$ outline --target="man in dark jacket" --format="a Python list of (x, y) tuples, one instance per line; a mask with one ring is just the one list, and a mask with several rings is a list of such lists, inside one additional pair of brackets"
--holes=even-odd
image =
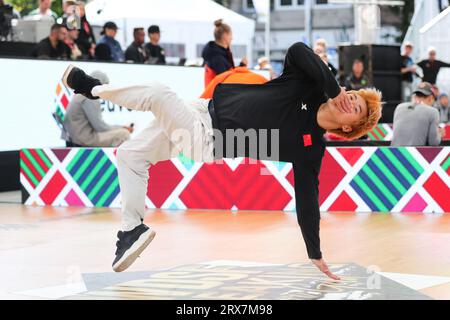
[(218, 84), (212, 100), (202, 99), (187, 103), (164, 85), (156, 83), (146, 86), (136, 86), (117, 88), (101, 85), (100, 81), (88, 76), (80, 69), (70, 66), (63, 75), (63, 82), (79, 93), (91, 98), (101, 98), (131, 109), (153, 112), (155, 120), (137, 139), (124, 143), (117, 152), (118, 171), (122, 194), (123, 230), (118, 232), (117, 250), (112, 269), (118, 273), (129, 267), (152, 240), (155, 235), (153, 230), (142, 223), (145, 215), (145, 198), (150, 164), (169, 159), (180, 152), (196, 161), (210, 162), (223, 157), (249, 157), (255, 159), (291, 162), (294, 170), (297, 217), (310, 259), (320, 270), (333, 279), (340, 279), (331, 273), (322, 257), (320, 245), (319, 228), (320, 217), (318, 191), (318, 179), (325, 148), (323, 136), (325, 130), (352, 139), (362, 136), (374, 127), (381, 116), (381, 94), (373, 89), (347, 92), (339, 86), (330, 70), (311, 49), (302, 43), (296, 43), (288, 49), (283, 72), (280, 77), (261, 85), (231, 84)]
[(144, 44), (145, 38), (145, 32), (143, 28), (135, 28), (133, 32), (134, 40), (132, 44), (128, 47), (125, 53), (125, 59), (127, 62), (131, 61), (135, 63), (143, 63), (147, 60), (145, 49), (141, 46)]
[(428, 50), (429, 58), (425, 60), (420, 61), (417, 65), (422, 69), (423, 73), (422, 81), (430, 83), (434, 85), (436, 82), (438, 74), (441, 68), (446, 67), (450, 67), (450, 64), (436, 59), (436, 49), (432, 47), (431, 46)]
[(148, 35), (150, 42), (145, 45), (145, 49), (147, 58), (147, 63), (151, 64), (166, 65), (165, 54), (164, 49), (159, 45), (160, 37), (161, 37), (160, 30), (159, 26), (155, 25), (151, 25), (148, 29)]

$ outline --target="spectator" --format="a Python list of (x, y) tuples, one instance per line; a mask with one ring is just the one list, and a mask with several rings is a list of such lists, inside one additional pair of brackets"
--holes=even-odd
[(413, 50), (413, 46), (411, 42), (405, 43), (404, 52), (401, 58), (402, 60), (402, 65), (401, 69), (402, 77), (402, 100), (405, 102), (410, 101), (413, 89), (413, 76), (416, 72), (416, 67), (411, 57), (412, 52)]
[(328, 66), (331, 71), (334, 75), (336, 77), (338, 73), (338, 71), (334, 66), (334, 65), (329, 62), (327, 52), (328, 52), (326, 40), (322, 38), (320, 38), (316, 40), (316, 41), (314, 49), (314, 52), (321, 57), (321, 58)]
[(352, 74), (348, 76), (345, 80), (344, 86), (345, 86), (347, 90), (359, 90), (365, 88), (367, 88), (371, 86), (371, 84), (368, 78), (364, 73), (364, 62), (360, 59), (355, 59), (353, 63), (352, 70)]
[(159, 26), (155, 25), (151, 25), (148, 29), (148, 35), (150, 42), (146, 44), (144, 48), (145, 48), (146, 54), (148, 60), (147, 62), (151, 64), (155, 64), (164, 65), (166, 64), (165, 55), (164, 49), (159, 45), (160, 37), (160, 31)]
[(135, 28), (133, 32), (134, 40), (132, 44), (128, 47), (125, 53), (125, 60), (127, 61), (131, 61), (135, 63), (144, 63), (146, 60), (146, 54), (145, 50), (142, 45), (144, 44), (145, 40), (145, 32), (143, 28)]
[(96, 41), (92, 27), (87, 20), (85, 12), (85, 4), (81, 0), (78, 4), (80, 19), (80, 27), (79, 34), (78, 38), (76, 42), (78, 46), (83, 53), (83, 55), (87, 56), (92, 59), (95, 55)]
[[(67, 131), (71, 142), (86, 147), (117, 147), (125, 141), (129, 139), (130, 135), (133, 131), (133, 127), (111, 126), (103, 121), (101, 106), (99, 100), (91, 100), (80, 94), (75, 94), (69, 104), (64, 121), (64, 127)], [(90, 75), (98, 79), (103, 84), (110, 83), (106, 74), (100, 71), (95, 71)]]
[(429, 55), (428, 59), (420, 61), (417, 65), (421, 68), (423, 72), (423, 76), (422, 79), (424, 82), (428, 82), (432, 84), (436, 84), (437, 77), (441, 67), (450, 67), (450, 64), (436, 59), (436, 50), (433, 46), (428, 49), (428, 55)]
[(57, 15), (57, 14), (51, 10), (51, 8), (52, 0), (39, 0), (39, 7), (29, 12), (28, 16), (31, 17), (36, 20), (52, 18), (56, 23)]
[(427, 145), (434, 146), (439, 145), (444, 132), (439, 127), (439, 112), (432, 106), (435, 100), (432, 84), (424, 82), (419, 84), (413, 94), (413, 101), (400, 104), (396, 109), (394, 115), (394, 128), (391, 146), (423, 146)]
[(256, 70), (265, 70), (269, 71), (269, 76), (271, 80), (275, 78), (276, 76), (271, 65), (268, 57), (262, 57), (258, 59), (258, 65), (257, 65), (253, 68)]
[[(218, 75), (235, 67), (232, 53), (230, 49), (232, 38), (232, 32), (231, 27), (223, 22), (221, 18), (214, 22), (215, 27), (214, 34), (215, 41), (208, 42), (204, 48), (202, 54), (204, 60), (205, 70), (205, 88), (209, 83), (217, 75)], [(247, 66), (245, 57), (241, 62), (240, 66)]]
[(0, 7), (7, 6), (11, 6), (13, 11), (12, 13), (12, 17), (10, 18), (15, 19), (20, 19), (21, 17), (20, 13), (13, 7), (12, 6), (11, 4), (5, 4), (4, 0), (0, 0)]
[(94, 57), (95, 55), (95, 60), (100, 61), (107, 62), (111, 62), (112, 60), (110, 47), (106, 44), (102, 43), (104, 44), (100, 44), (96, 45), (95, 50)]
[(114, 22), (106, 22), (101, 33), (103, 36), (100, 40), (98, 44), (107, 44), (111, 52), (111, 60), (116, 62), (120, 61), (124, 61), (124, 54), (119, 42), (115, 39), (115, 35), (116, 37), (118, 27), (117, 26)]
[(79, 31), (76, 29), (72, 29), (70, 30), (69, 30), (64, 42), (70, 48), (71, 52), (70, 59), (75, 60), (81, 59), (83, 58), (83, 54), (76, 43), (76, 41), (79, 35)]
[(446, 93), (442, 93), (439, 97), (438, 101), (436, 105), (436, 109), (439, 111), (440, 117), (440, 122), (443, 123), (450, 123), (450, 107), (448, 95)]
[(76, 24), (78, 24), (78, 20), (76, 16), (78, 13), (78, 5), (76, 1), (68, 0), (63, 0), (62, 3), (62, 7), (63, 15), (57, 19), (57, 23), (65, 25), (68, 29), (76, 28), (77, 30), (80, 26)]
[(50, 35), (46, 38), (40, 41), (36, 47), (34, 55), (39, 58), (65, 59), (69, 59), (71, 55), (71, 50), (64, 42), (67, 35), (67, 29), (63, 26), (59, 24), (54, 24), (51, 28)]

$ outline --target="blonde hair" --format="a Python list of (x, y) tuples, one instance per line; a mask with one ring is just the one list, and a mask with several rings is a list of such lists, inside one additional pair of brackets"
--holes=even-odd
[(231, 27), (227, 24), (223, 23), (223, 20), (221, 19), (214, 21), (215, 28), (214, 33), (214, 37), (216, 41), (220, 41), (225, 33), (230, 33), (231, 31)]
[(382, 114), (382, 96), (381, 92), (377, 90), (372, 88), (367, 89), (361, 89), (357, 91), (350, 91), (347, 93), (353, 93), (358, 95), (364, 99), (367, 105), (368, 113), (367, 117), (361, 119), (358, 123), (352, 126), (352, 132), (345, 132), (341, 129), (332, 129), (327, 131), (341, 137), (351, 140), (357, 139), (366, 134), (372, 129), (376, 126)]

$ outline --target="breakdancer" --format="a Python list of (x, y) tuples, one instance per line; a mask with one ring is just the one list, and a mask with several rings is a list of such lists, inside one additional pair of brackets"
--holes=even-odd
[[(216, 88), (212, 99), (198, 99), (189, 103), (181, 99), (165, 85), (158, 83), (120, 87), (104, 85), (74, 66), (69, 66), (63, 76), (63, 82), (75, 91), (92, 99), (101, 98), (130, 109), (153, 112), (155, 119), (137, 137), (122, 144), (117, 151), (118, 174), (122, 197), (122, 230), (118, 232), (117, 248), (112, 266), (114, 271), (119, 272), (129, 267), (154, 238), (156, 231), (143, 224), (149, 165), (178, 156), (180, 152), (198, 162), (211, 162), (217, 159), (242, 156), (262, 160), (275, 160), (293, 163), (297, 218), (305, 242), (308, 256), (319, 269), (332, 279), (340, 279), (332, 274), (322, 256), (320, 245), (319, 228), (320, 216), (318, 194), (318, 178), (325, 149), (323, 134), (327, 131), (348, 139), (355, 139), (365, 134), (376, 125), (381, 115), (381, 93), (373, 89), (346, 92), (344, 88), (340, 87), (326, 64), (304, 43), (296, 43), (287, 50), (282, 76), (264, 84), (253, 85), (243, 84), (220, 84)], [(245, 143), (235, 143), (243, 132)], [(247, 139), (256, 132), (256, 140)]]

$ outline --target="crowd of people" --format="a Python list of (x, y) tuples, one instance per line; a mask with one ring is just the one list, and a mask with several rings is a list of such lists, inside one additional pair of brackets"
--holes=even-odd
[[(436, 49), (432, 47), (428, 48), (428, 58), (415, 63), (411, 57), (413, 53), (414, 47), (412, 43), (408, 42), (404, 45), (401, 70), (402, 76), (402, 103), (396, 107), (394, 115), (393, 127), (394, 127), (392, 146), (440, 145), (442, 138), (446, 136), (446, 124), (450, 124), (450, 108), (448, 94), (440, 90), (436, 84), (436, 81), (441, 68), (450, 67), (450, 64), (437, 59), (437, 54)], [(419, 84), (414, 88), (415, 78), (420, 79)]]
[(36, 46), (32, 56), (39, 58), (43, 58), (69, 60), (90, 60), (116, 62), (147, 63), (148, 64), (166, 64), (166, 59), (164, 49), (159, 45), (160, 35), (161, 35), (159, 26), (155, 25), (148, 27), (147, 31), (149, 42), (145, 43), (146, 37), (144, 27), (134, 29), (134, 41), (129, 47), (124, 50), (121, 45), (116, 39), (118, 27), (114, 22), (110, 21), (104, 24), (101, 34), (101, 38), (97, 40), (91, 25), (86, 18), (85, 7), (85, 3), (81, 1), (77, 1), (67, 0), (63, 2), (63, 14), (59, 17), (51, 8), (52, 0), (39, 0), (38, 7), (27, 14), (24, 18), (39, 21), (51, 21), (54, 23), (51, 28), (49, 36), (41, 40)]
[[(124, 50), (116, 38), (118, 27), (112, 20), (105, 23), (101, 32), (101, 38), (97, 41), (92, 28), (86, 17), (84, 2), (67, 0), (63, 2), (63, 14), (60, 18), (51, 9), (51, 0), (39, 0), (39, 6), (27, 14), (34, 19), (50, 19), (54, 21), (49, 36), (43, 39), (37, 45), (33, 55), (39, 58), (125, 62), (147, 64), (167, 64), (164, 49), (160, 46), (161, 32), (159, 26), (153, 25), (147, 28), (139, 27), (133, 29), (133, 42)], [(448, 94), (439, 90), (436, 85), (437, 76), (441, 68), (450, 67), (450, 64), (437, 59), (436, 48), (429, 48), (427, 59), (415, 62), (411, 58), (414, 48), (413, 43), (405, 43), (401, 66), (402, 82), (402, 102), (396, 109), (394, 116), (394, 140), (392, 145), (439, 144), (445, 133), (442, 125), (450, 122), (450, 108)], [(207, 43), (202, 52), (205, 71), (205, 89), (219, 75), (238, 77), (245, 81), (245, 77), (255, 79), (246, 69), (248, 65), (247, 58), (243, 58), (236, 67), (231, 49), (233, 34), (231, 27), (220, 19), (214, 23), (213, 40)], [(353, 60), (350, 74), (340, 74), (335, 66), (329, 61), (327, 44), (324, 39), (317, 39), (312, 49), (329, 68), (341, 86), (349, 90), (357, 90), (373, 87), (373, 81), (364, 68), (367, 63), (363, 57)], [(273, 71), (268, 57), (260, 57), (254, 69), (269, 70), (270, 80), (276, 77)], [(94, 142), (90, 141), (82, 144), (89, 145), (101, 143), (94, 139)], [(416, 130), (417, 126), (424, 128), (428, 126), (429, 130)], [(416, 80), (420, 78), (420, 85), (415, 87)], [(103, 124), (99, 127), (103, 129), (107, 128)], [(109, 130), (118, 129), (109, 126)], [(77, 19), (72, 19), (75, 12)], [(422, 136), (416, 139), (417, 134)]]

